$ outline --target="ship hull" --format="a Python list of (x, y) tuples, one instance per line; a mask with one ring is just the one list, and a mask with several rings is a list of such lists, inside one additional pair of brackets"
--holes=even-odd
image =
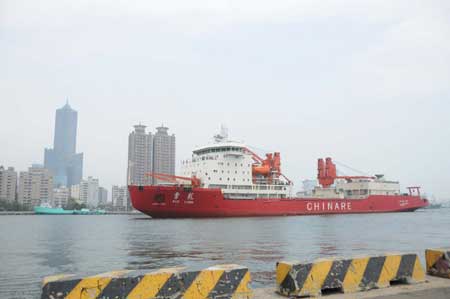
[(273, 198), (243, 199), (225, 199), (220, 189), (188, 188), (177, 186), (129, 186), (131, 201), (134, 208), (154, 218), (196, 218), (219, 217), (246, 217), (269, 216), (310, 215), (343, 214), (371, 213), (407, 212), (428, 206), (428, 201), (419, 196), (401, 195), (390, 196), (372, 195), (362, 199), (340, 199), (329, 198), (325, 199), (307, 198), (291, 198), (287, 199)]

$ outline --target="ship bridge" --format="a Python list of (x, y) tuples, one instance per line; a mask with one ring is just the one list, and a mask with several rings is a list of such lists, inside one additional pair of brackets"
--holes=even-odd
[[(263, 173), (261, 167), (263, 160), (250, 151), (244, 143), (237, 141), (231, 141), (220, 135), (215, 135), (215, 143), (195, 148), (192, 153), (192, 158), (188, 160), (182, 161), (181, 171), (183, 176), (200, 178), (202, 188), (218, 188), (222, 190), (225, 198), (233, 199), (234, 198), (248, 199), (261, 198), (284, 198), (288, 197), (291, 190), (290, 184), (279, 179), (279, 175), (275, 174)], [(255, 155), (259, 160), (255, 159)]]
[(204, 146), (197, 148), (193, 150), (193, 156), (200, 156), (213, 153), (224, 153), (238, 155), (243, 155), (246, 150), (246, 146), (242, 143), (233, 141), (227, 141), (225, 142), (221, 142)]

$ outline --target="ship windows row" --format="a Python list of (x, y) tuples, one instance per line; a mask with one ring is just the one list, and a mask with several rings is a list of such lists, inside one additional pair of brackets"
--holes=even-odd
[[(249, 183), (250, 179), (242, 179), (243, 182), (248, 181)], [(208, 177), (208, 180), (211, 180), (211, 177)], [(222, 177), (220, 177), (219, 180), (222, 181)], [(230, 181), (230, 178), (227, 178), (227, 181)], [(233, 181), (236, 181), (236, 178), (233, 178)]]
[(202, 155), (214, 152), (225, 152), (232, 151), (239, 152), (243, 152), (243, 148), (239, 147), (222, 147), (220, 148), (216, 148), (201, 150), (196, 152), (197, 155)]

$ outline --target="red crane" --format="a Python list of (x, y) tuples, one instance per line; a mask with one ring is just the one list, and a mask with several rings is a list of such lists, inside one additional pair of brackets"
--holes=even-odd
[(323, 186), (325, 188), (330, 186), (334, 183), (335, 179), (344, 179), (348, 180), (357, 179), (375, 179), (375, 177), (367, 176), (337, 176), (336, 165), (333, 163), (331, 158), (327, 157), (324, 162), (323, 158), (318, 159), (318, 175), (317, 177), (319, 181), (319, 184)]
[(159, 180), (176, 184), (179, 184), (178, 180), (190, 181), (192, 187), (199, 187), (201, 183), (200, 179), (195, 176), (189, 177), (178, 176), (161, 173), (155, 173), (149, 172), (151, 173), (147, 173), (144, 175), (149, 176), (155, 178)]

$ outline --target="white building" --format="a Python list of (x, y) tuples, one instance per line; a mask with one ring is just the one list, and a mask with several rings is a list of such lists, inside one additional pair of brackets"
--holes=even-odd
[(17, 173), (14, 169), (13, 167), (9, 167), (6, 169), (2, 166), (0, 166), (0, 200), (11, 202), (15, 201), (16, 197), (17, 181)]
[(71, 196), (70, 194), (71, 198), (72, 198), (83, 203), (87, 205), (88, 193), (88, 183), (86, 180), (82, 180), (79, 184), (75, 185), (72, 185), (70, 190)]
[(19, 181), (18, 196), (18, 200), (21, 204), (30, 206), (34, 206), (39, 205), (43, 202), (51, 203), (53, 198), (53, 178), (49, 170), (38, 164), (34, 164), (26, 171), (20, 172)]
[[(168, 127), (161, 126), (156, 128), (157, 130), (153, 138), (153, 172), (166, 174), (173, 175), (175, 174), (175, 146), (176, 146), (174, 134), (170, 135), (168, 133)], [(156, 184), (161, 183), (155, 179), (152, 181)]]
[(61, 186), (61, 187), (53, 189), (53, 199), (52, 206), (55, 207), (63, 207), (67, 205), (69, 199), (70, 193), (70, 189), (64, 186)]
[(87, 202), (88, 206), (95, 207), (99, 206), (98, 205), (98, 198), (99, 180), (97, 179), (92, 177), (88, 177), (87, 181), (88, 185), (88, 193)]
[(152, 183), (151, 177), (146, 176), (146, 173), (152, 172), (152, 133), (146, 133), (146, 126), (142, 125), (134, 125), (135, 130), (129, 134), (128, 149), (128, 157), (127, 180), (127, 184), (142, 185), (148, 185)]
[(122, 209), (127, 209), (128, 203), (128, 191), (127, 186), (121, 186), (113, 185), (112, 188), (112, 203), (114, 207)]
[(99, 187), (99, 180), (90, 176), (87, 180), (83, 180), (77, 185), (73, 185), (71, 188), (71, 197), (75, 199), (80, 201), (86, 205), (90, 207), (98, 207), (98, 201), (99, 197), (98, 193)]

